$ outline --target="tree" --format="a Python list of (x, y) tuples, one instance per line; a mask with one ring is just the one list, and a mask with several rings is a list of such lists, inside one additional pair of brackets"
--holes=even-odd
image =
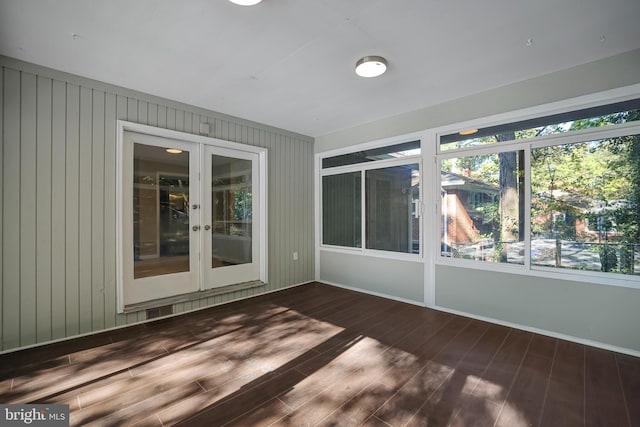
[[(522, 235), (520, 232), (520, 226), (524, 222), (521, 217), (523, 212), (520, 208), (520, 199), (522, 198), (518, 190), (518, 156), (516, 151), (499, 152), (499, 219), (499, 235), (497, 241), (502, 242), (497, 247), (497, 255), (502, 263), (507, 261), (507, 252), (501, 244), (505, 242), (517, 241)], [(501, 134), (496, 136), (497, 142), (515, 140), (515, 132)]]

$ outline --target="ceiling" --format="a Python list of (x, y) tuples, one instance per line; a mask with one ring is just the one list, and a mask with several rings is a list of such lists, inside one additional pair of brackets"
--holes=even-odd
[[(243, 7), (221, 0), (0, 0), (0, 54), (292, 131), (314, 137), (578, 65), (634, 49), (640, 48), (640, 0), (341, 0), (265, 0), (257, 6)], [(383, 55), (389, 62), (388, 72), (381, 77), (365, 79), (354, 75), (355, 61), (366, 55)]]

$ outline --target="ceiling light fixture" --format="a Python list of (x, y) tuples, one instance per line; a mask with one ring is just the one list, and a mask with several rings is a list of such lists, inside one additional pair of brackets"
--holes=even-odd
[(355, 71), (359, 76), (364, 77), (376, 77), (382, 74), (386, 71), (387, 67), (387, 62), (385, 58), (378, 56), (365, 56), (356, 62), (356, 66)]
[(469, 130), (464, 130), (459, 132), (460, 135), (470, 135), (474, 134), (478, 132), (478, 129), (467, 129)]
[(182, 150), (174, 148), (168, 148), (167, 147), (166, 152), (173, 154), (179, 154), (183, 152)]
[(230, 0), (232, 3), (244, 6), (252, 6), (257, 4), (261, 2), (263, 0)]

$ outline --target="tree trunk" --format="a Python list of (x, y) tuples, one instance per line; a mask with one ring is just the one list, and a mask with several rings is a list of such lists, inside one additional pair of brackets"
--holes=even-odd
[[(502, 242), (519, 240), (520, 227), (521, 225), (520, 217), (518, 185), (518, 152), (513, 151), (511, 152), (504, 152), (499, 154), (499, 178), (500, 200), (499, 206), (500, 218), (500, 239)], [(516, 135), (512, 132), (496, 136), (498, 141), (514, 140)]]

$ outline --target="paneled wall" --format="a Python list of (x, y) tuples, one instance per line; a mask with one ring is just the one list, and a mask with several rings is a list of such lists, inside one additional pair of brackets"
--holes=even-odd
[[(213, 112), (6, 58), (0, 57), (0, 216), (0, 268), (1, 274), (0, 315), (1, 351), (138, 322), (146, 319), (144, 312), (116, 314), (116, 236), (115, 232), (116, 170), (116, 120), (121, 119), (191, 133), (198, 133), (200, 123), (209, 123), (211, 137), (268, 148), (268, 244), (269, 276), (267, 286), (174, 305), (174, 312), (187, 311), (313, 280), (313, 142), (312, 138)], [(297, 262), (292, 259), (293, 251), (300, 253)]]

